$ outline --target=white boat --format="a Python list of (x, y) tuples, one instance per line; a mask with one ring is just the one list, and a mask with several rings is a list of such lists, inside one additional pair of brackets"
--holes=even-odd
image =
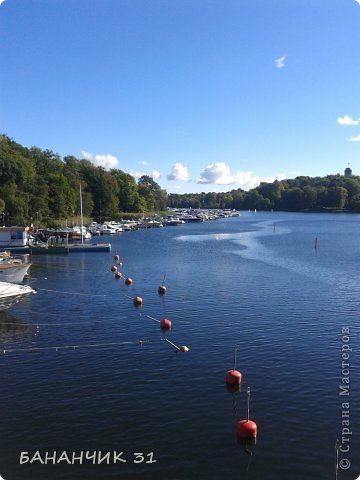
[(4, 282), (0, 282), (0, 312), (7, 309), (21, 300), (26, 296), (32, 293), (36, 293), (36, 291), (29, 286), (25, 285), (19, 285), (15, 283)]
[(22, 258), (13, 256), (8, 252), (2, 252), (0, 255), (0, 281), (10, 282), (21, 283), (27, 274), (31, 264)]
[(113, 227), (109, 224), (102, 224), (100, 228), (103, 235), (104, 234), (114, 234), (118, 233), (116, 228)]
[(0, 281), (9, 282), (13, 282), (18, 283), (22, 282), (24, 278), (27, 274), (31, 264), (25, 264), (27, 263), (20, 264), (0, 262)]

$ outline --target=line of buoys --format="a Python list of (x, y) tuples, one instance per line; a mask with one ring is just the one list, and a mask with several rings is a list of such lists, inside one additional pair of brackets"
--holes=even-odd
[(96, 348), (118, 346), (136, 344), (140, 344), (141, 348), (144, 343), (154, 343), (148, 340), (140, 340), (136, 341), (127, 341), (117, 342), (99, 343), (85, 344), (71, 345), (67, 345), (44, 347), (38, 347), (16, 348), (12, 348), (0, 350), (0, 354), (27, 352), (37, 352), (53, 350), (57, 351), (62, 350), (75, 350), (81, 348)]
[[(144, 315), (147, 317), (157, 322), (162, 330), (166, 332), (170, 330), (172, 326), (171, 320), (164, 318), (160, 321), (149, 315)], [(139, 307), (143, 304), (143, 300), (141, 296), (137, 296), (132, 299), (134, 306)], [(180, 347), (171, 342), (168, 339), (167, 341), (179, 351), (184, 352), (184, 353), (189, 351), (189, 347), (185, 346), (185, 345)], [(165, 279), (166, 274), (165, 273), (162, 284), (158, 288), (158, 293), (162, 295), (166, 293), (166, 286), (164, 285)], [(123, 278), (122, 274), (118, 270), (117, 266), (114, 265), (111, 270), (116, 272), (115, 274), (116, 278)], [(125, 284), (129, 286), (134, 282), (130, 277), (126, 277)], [(119, 262), (118, 265), (122, 265), (119, 261), (120, 257), (118, 255), (114, 255), (114, 260)], [(127, 294), (126, 297), (131, 298)]]
[(236, 426), (236, 432), (238, 436), (243, 439), (251, 439), (255, 440), (257, 436), (257, 425), (254, 421), (250, 420), (250, 397), (251, 393), (250, 390), (250, 386), (247, 389), (247, 418), (238, 422)]
[(228, 385), (240, 385), (242, 380), (242, 373), (237, 370), (236, 369), (236, 362), (237, 348), (235, 348), (234, 353), (234, 366), (232, 370), (228, 370), (225, 377), (225, 380)]

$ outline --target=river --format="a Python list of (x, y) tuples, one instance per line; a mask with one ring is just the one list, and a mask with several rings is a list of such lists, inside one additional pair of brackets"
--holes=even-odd
[[(38, 292), (0, 316), (1, 437), (0, 475), (6, 480), (122, 480), (195, 480), (200, 479), (315, 480), (335, 478), (335, 443), (338, 438), (338, 479), (355, 479), (360, 473), (359, 351), (360, 253), (360, 215), (241, 212), (241, 217), (127, 233), (105, 238), (112, 243), (112, 252), (77, 253), (55, 256), (34, 256), (28, 281)], [(235, 430), (238, 421), (247, 417), (247, 388), (250, 387), (250, 418), (258, 424), (258, 436), (255, 444), (238, 441)], [(236, 367), (243, 375), (241, 391), (229, 391), (225, 383), (225, 372), (233, 367), (236, 347)], [(112, 271), (115, 255), (121, 256), (123, 279), (116, 279)], [(169, 318), (173, 326), (168, 333), (161, 332), (157, 319)], [(142, 307), (136, 308), (132, 301), (136, 295), (143, 297)], [(158, 295), (158, 285), (166, 284), (166, 296)], [(190, 348), (188, 353), (179, 352), (172, 344)], [(132, 277), (133, 285), (125, 286), (124, 277)]]

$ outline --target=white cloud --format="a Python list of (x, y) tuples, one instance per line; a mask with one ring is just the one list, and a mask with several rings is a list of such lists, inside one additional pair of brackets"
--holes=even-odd
[(110, 154), (103, 154), (101, 155), (99, 154), (95, 156), (94, 165), (103, 167), (106, 169), (112, 169), (117, 167), (119, 163), (118, 159), (114, 156)]
[(282, 57), (275, 59), (275, 63), (276, 67), (280, 69), (281, 67), (282, 69), (285, 65), (285, 56), (282, 56)]
[(356, 0), (354, 1), (360, 5), (360, 0)]
[[(338, 117), (337, 119), (337, 123), (340, 125), (344, 126), (359, 125), (359, 120), (355, 120), (350, 117), (351, 116), (345, 115), (342, 117)], [(359, 1), (360, 3), (360, 0)]]
[(119, 163), (118, 159), (114, 156), (110, 154), (98, 154), (94, 156), (93, 154), (84, 150), (80, 153), (82, 154), (82, 158), (90, 161), (96, 166), (102, 167), (106, 169), (107, 170), (115, 168), (117, 168)]
[(87, 160), (92, 161), (93, 159), (93, 155), (90, 153), (84, 150), (81, 151), (82, 158)]
[(141, 177), (145, 175), (149, 176), (155, 180), (156, 180), (161, 177), (161, 176), (160, 172), (154, 170), (150, 173), (148, 173), (133, 171), (128, 172), (137, 180), (141, 178)]
[(175, 180), (178, 181), (187, 181), (189, 178), (188, 169), (182, 164), (178, 162), (173, 165), (171, 170), (169, 174), (167, 175), (167, 179), (171, 181)]
[(4, 3), (5, 0), (0, 0), (0, 6), (3, 2)]
[(129, 172), (137, 181), (141, 176), (146, 175), (145, 173), (131, 171)]
[(360, 142), (360, 135), (356, 135), (358, 136), (348, 138), (347, 140), (351, 142)]
[(143, 165), (144, 166), (148, 165), (148, 162), (144, 160), (137, 162), (140, 164), (138, 165)]
[(279, 173), (273, 176), (263, 177), (255, 175), (251, 172), (244, 172), (238, 171), (235, 175), (231, 175), (230, 171), (230, 167), (223, 162), (219, 162), (207, 166), (196, 183), (203, 184), (228, 185), (232, 185), (236, 184), (243, 189), (248, 190), (257, 186), (262, 182), (271, 183), (276, 180), (281, 180), (285, 179), (285, 174)]
[(159, 178), (160, 178), (161, 175), (159, 174), (161, 173), (155, 170), (152, 170), (151, 174), (148, 176), (150, 176), (155, 180)]

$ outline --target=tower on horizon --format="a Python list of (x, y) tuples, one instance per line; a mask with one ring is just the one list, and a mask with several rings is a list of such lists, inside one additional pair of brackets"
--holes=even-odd
[(344, 172), (344, 175), (347, 176), (347, 177), (352, 176), (352, 171), (350, 167), (347, 167)]

